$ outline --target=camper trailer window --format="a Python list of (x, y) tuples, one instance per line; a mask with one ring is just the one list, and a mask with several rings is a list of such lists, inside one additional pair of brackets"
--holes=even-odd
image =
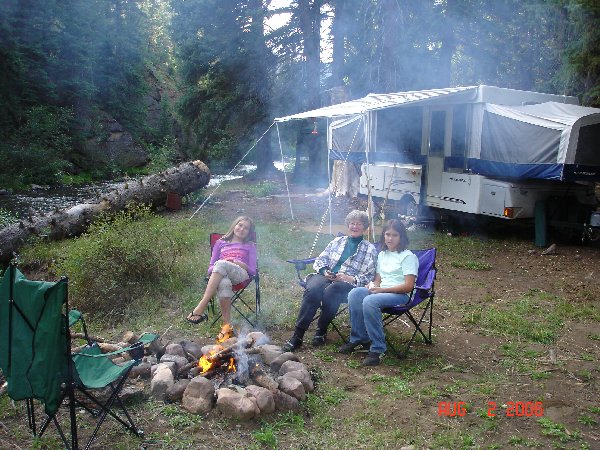
[(575, 164), (595, 166), (600, 166), (600, 152), (598, 152), (598, 144), (600, 141), (600, 124), (594, 124), (581, 127), (579, 133), (576, 155), (575, 160)]
[(431, 127), (430, 131), (429, 154), (431, 156), (443, 156), (444, 152), (445, 123), (446, 111), (433, 111), (431, 115)]
[(467, 142), (466, 140), (467, 136), (466, 129), (466, 105), (458, 105), (453, 108), (452, 134), (451, 155), (457, 157), (464, 157), (466, 153)]

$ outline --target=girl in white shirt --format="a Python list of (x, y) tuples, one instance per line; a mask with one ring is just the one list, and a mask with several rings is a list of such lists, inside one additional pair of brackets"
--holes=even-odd
[(383, 249), (378, 256), (375, 280), (365, 287), (358, 287), (351, 290), (348, 297), (351, 325), (351, 334), (349, 343), (345, 344), (338, 350), (342, 353), (350, 353), (359, 348), (370, 350), (362, 364), (364, 366), (378, 365), (386, 349), (382, 318), (382, 309), (393, 306), (405, 305), (410, 299), (410, 294), (415, 286), (416, 277), (418, 273), (418, 258), (407, 248), (409, 244), (407, 233), (403, 223), (399, 220), (395, 219), (389, 221), (383, 229), (380, 240)]

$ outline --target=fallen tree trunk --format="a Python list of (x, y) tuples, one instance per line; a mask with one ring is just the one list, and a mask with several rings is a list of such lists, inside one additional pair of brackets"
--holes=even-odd
[(184, 163), (160, 173), (148, 176), (137, 180), (124, 183), (117, 189), (103, 196), (98, 203), (86, 203), (77, 205), (61, 211), (56, 211), (49, 214), (33, 216), (0, 230), (0, 264), (6, 264), (13, 256), (27, 241), (32, 236), (37, 235), (52, 240), (57, 240), (81, 234), (100, 213), (116, 212), (123, 209), (131, 202), (149, 204), (155, 207), (165, 204), (167, 193), (172, 192), (184, 195), (206, 186), (210, 179), (210, 172), (207, 166), (201, 161), (193, 161)]

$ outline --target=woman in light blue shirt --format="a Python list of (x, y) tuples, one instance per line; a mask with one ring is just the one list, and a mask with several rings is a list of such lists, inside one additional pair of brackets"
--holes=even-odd
[(380, 239), (383, 249), (378, 255), (375, 279), (365, 287), (356, 287), (349, 292), (348, 297), (351, 325), (351, 332), (350, 341), (338, 349), (342, 353), (350, 353), (359, 348), (370, 350), (362, 364), (364, 366), (378, 365), (386, 349), (381, 310), (387, 307), (407, 304), (410, 299), (410, 294), (414, 288), (419, 264), (417, 256), (407, 249), (409, 243), (406, 229), (400, 220), (390, 220), (384, 228)]

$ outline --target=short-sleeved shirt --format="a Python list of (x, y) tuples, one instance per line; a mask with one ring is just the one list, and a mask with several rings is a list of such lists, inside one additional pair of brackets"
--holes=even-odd
[(419, 263), (416, 255), (409, 250), (405, 250), (399, 253), (386, 250), (379, 253), (377, 261), (377, 273), (380, 273), (381, 281), (380, 286), (384, 288), (395, 286), (403, 284), (405, 275), (417, 275)]

